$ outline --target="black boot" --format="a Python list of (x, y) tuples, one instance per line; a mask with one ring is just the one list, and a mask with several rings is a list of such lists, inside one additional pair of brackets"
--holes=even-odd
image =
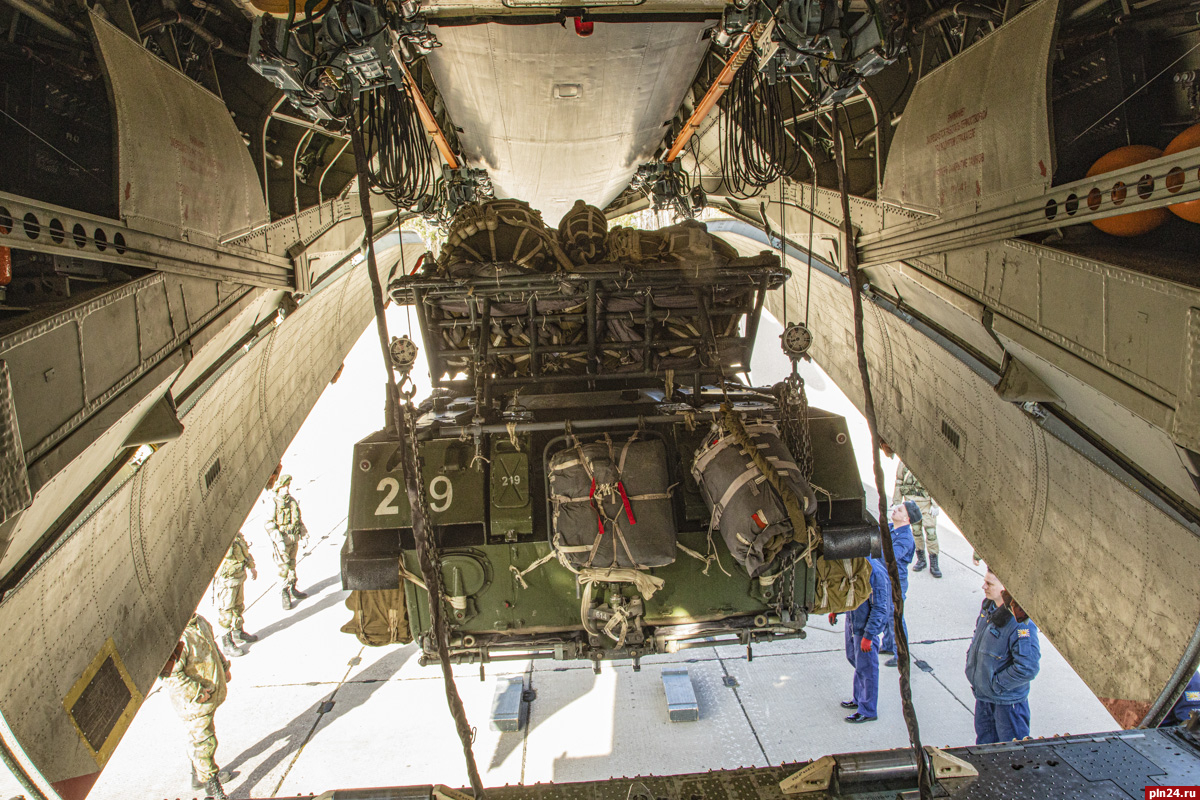
[(294, 603), (292, 597), (289, 591), (289, 587), (285, 586), (281, 592), (282, 609), (287, 610), (292, 610)]
[(220, 639), (221, 649), (230, 657), (240, 657), (246, 654), (232, 638), (232, 632), (228, 632)]
[(204, 785), (205, 797), (215, 800), (229, 800), (223, 788), (218, 776), (214, 776)]
[(302, 600), (307, 598), (308, 594), (297, 589), (294, 582), (289, 585), (288, 589), (292, 597), (296, 600)]
[(241, 627), (240, 627), (230, 632), (234, 641), (240, 644), (250, 643), (258, 641), (259, 637), (256, 635), (248, 633)]
[(938, 554), (932, 552), (929, 557), (930, 563), (930, 573), (935, 578), (942, 578), (942, 573), (939, 568), (938, 563)]
[(915, 549), (916, 561), (912, 569), (913, 572), (918, 572), (922, 571), (926, 568), (927, 564), (925, 550), (921, 549)]

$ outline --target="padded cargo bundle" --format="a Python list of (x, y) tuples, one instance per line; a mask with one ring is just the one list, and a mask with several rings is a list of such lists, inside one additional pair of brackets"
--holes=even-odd
[(342, 632), (355, 635), (365, 646), (383, 646), (396, 643), (408, 643), (412, 641), (407, 613), (404, 588), (402, 584), (401, 588), (380, 590), (354, 590), (346, 599), (345, 604), (354, 614), (353, 619), (341, 627)]
[(549, 474), (555, 550), (574, 568), (613, 568), (642, 569), (670, 564), (675, 560), (676, 530), (671, 499), (665, 447), (659, 439), (641, 439), (636, 435), (615, 440), (606, 436), (603, 440), (582, 444), (578, 442), (549, 458)]
[[(804, 529), (796, 531), (784, 499), (773, 484), (777, 483), (794, 497), (800, 517), (816, 512), (815, 494), (780, 438), (777, 428), (769, 423), (742, 425), (739, 419), (727, 419), (716, 425), (696, 455), (691, 471), (713, 515), (712, 526), (719, 529), (733, 557), (755, 578), (766, 570), (785, 544), (791, 541), (808, 542), (809, 532), (803, 519), (798, 520)], [(751, 457), (750, 446), (762, 457)]]

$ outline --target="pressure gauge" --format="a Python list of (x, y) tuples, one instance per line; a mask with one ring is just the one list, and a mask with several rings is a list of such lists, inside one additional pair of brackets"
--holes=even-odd
[(798, 359), (805, 355), (812, 345), (813, 339), (812, 334), (805, 325), (798, 323), (793, 323), (788, 325), (780, 337), (783, 350), (788, 357), (794, 360)]
[(401, 337), (395, 337), (391, 340), (390, 353), (394, 367), (401, 372), (408, 372), (416, 361), (418, 354), (418, 346), (406, 335)]

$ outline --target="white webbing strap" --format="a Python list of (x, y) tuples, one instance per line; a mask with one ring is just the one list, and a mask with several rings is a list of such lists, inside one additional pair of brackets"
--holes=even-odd
[(578, 581), (581, 585), (585, 585), (599, 582), (618, 582), (633, 583), (638, 590), (646, 600), (651, 599), (654, 594), (666, 584), (662, 578), (638, 570), (622, 568), (610, 568), (604, 569), (588, 568), (579, 570), (578, 575)]
[(741, 489), (746, 484), (751, 481), (762, 482), (765, 478), (755, 465), (751, 462), (743, 472), (729, 484), (719, 501), (715, 505), (713, 510), (714, 522), (719, 524), (720, 518), (726, 506)]
[(556, 551), (553, 549), (541, 558), (537, 560), (523, 570), (519, 570), (515, 565), (510, 565), (510, 570), (513, 574), (515, 579), (522, 588), (527, 590), (529, 587), (523, 577), (546, 563), (557, 558)]

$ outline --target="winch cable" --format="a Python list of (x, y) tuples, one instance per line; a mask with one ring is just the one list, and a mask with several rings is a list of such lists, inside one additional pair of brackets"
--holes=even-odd
[(932, 800), (932, 788), (929, 766), (921, 745), (919, 729), (911, 694), (911, 671), (907, 637), (903, 624), (903, 601), (899, 579), (899, 571), (887, 522), (887, 501), (883, 492), (884, 480), (880, 456), (880, 441), (865, 349), (864, 318), (861, 295), (864, 279), (858, 265), (849, 203), (848, 180), (841, 129), (837, 123), (835, 111), (833, 135), (834, 157), (837, 168), (845, 235), (844, 258), (850, 285), (853, 308), (857, 360), (864, 396), (863, 412), (868, 424), (871, 437), (874, 479), (879, 499), (879, 514), (878, 521), (891, 587), (902, 710), (918, 769), (920, 800)]
[(812, 178), (809, 214), (809, 224), (808, 237), (805, 248), (808, 263), (805, 302), (804, 324), (808, 328), (812, 279), (814, 238), (814, 228), (817, 205), (816, 197), (817, 185), (816, 140), (817, 117), (814, 113), (812, 120), (810, 136), (810, 143)]
[(357, 126), (351, 126), (351, 135), (356, 161), (359, 195), (367, 245), (367, 267), (371, 284), (376, 326), (387, 373), (388, 408), (393, 418), (387, 421), (395, 425), (398, 436), (406, 489), (410, 505), (415, 545), (428, 596), (430, 619), (442, 672), (447, 702), (462, 744), (470, 783), (476, 800), (483, 800), (485, 793), (472, 750), (473, 734), (455, 683), (449, 656), (448, 635), (442, 607), (442, 580), (439, 555), (432, 528), (429, 524), (424, 492), (418, 479), (420, 475), (415, 431), (410, 427), (412, 406), (410, 394), (401, 410), (393, 371), (384, 308), (383, 290), (376, 263), (369, 182), (367, 177), (368, 157), (361, 132)]

